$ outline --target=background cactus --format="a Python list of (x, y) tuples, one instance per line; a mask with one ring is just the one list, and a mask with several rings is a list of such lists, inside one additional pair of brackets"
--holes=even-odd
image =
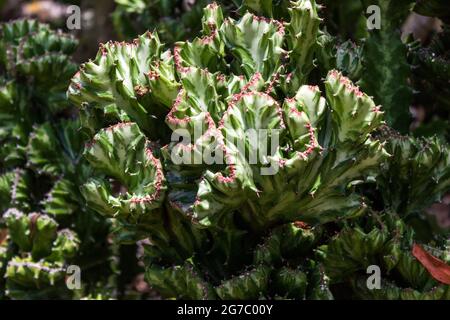
[[(381, 109), (350, 80), (337, 71), (329, 71), (324, 82), (316, 82), (316, 76), (325, 70), (315, 68), (314, 59), (328, 59), (329, 64), (358, 75), (358, 64), (343, 62), (323, 46), (326, 34), (319, 31), (318, 7), (314, 1), (298, 1), (289, 3), (288, 18), (284, 22), (247, 13), (237, 20), (226, 18), (218, 4), (208, 5), (204, 10), (202, 35), (190, 41), (176, 43), (173, 49), (165, 50), (156, 33), (146, 33), (131, 43), (107, 43), (101, 47), (95, 60), (82, 65), (69, 88), (69, 98), (82, 110), (84, 131), (93, 139), (86, 145), (84, 156), (97, 174), (81, 188), (90, 208), (117, 221), (119, 238), (129, 242), (148, 238), (144, 260), (148, 282), (166, 297), (197, 299), (305, 298), (318, 299), (333, 298), (340, 291), (332, 288), (349, 274), (356, 281), (358, 272), (367, 268), (368, 257), (386, 254), (382, 249), (396, 231), (379, 237), (369, 226), (366, 237), (358, 225), (366, 220), (364, 213), (373, 213), (377, 187), (384, 188), (386, 210), (422, 210), (429, 199), (411, 197), (418, 205), (399, 209), (392, 198), (386, 198), (393, 187), (386, 179), (397, 170), (389, 157), (402, 157), (403, 151), (389, 153), (384, 145), (395, 145), (394, 137), (383, 138), (374, 132), (383, 125)], [(447, 149), (434, 141), (431, 153), (443, 163), (436, 168), (436, 195), (448, 188)], [(347, 233), (347, 224), (356, 224), (348, 232), (364, 235), (356, 239), (355, 252), (342, 253), (338, 247), (341, 235)], [(333, 254), (344, 256), (361, 255), (353, 267), (343, 262), (344, 275), (333, 263)], [(278, 136), (279, 142), (268, 154), (253, 161), (245, 155), (251, 155)], [(253, 143), (247, 129), (266, 130), (269, 138), (266, 142)], [(381, 214), (383, 225), (393, 220), (391, 230), (396, 228), (394, 216), (387, 211)], [(416, 164), (427, 183), (434, 184), (424, 165)], [(369, 298), (355, 283), (352, 289), (356, 297)], [(431, 286), (415, 286), (419, 299)], [(226, 161), (220, 163), (214, 162), (221, 153)], [(369, 245), (359, 253), (358, 242)], [(371, 184), (381, 173), (387, 177)], [(418, 191), (427, 184), (411, 185)], [(440, 297), (446, 297), (447, 287), (442, 288)], [(407, 157), (413, 166), (420, 160)], [(412, 246), (412, 240), (403, 246), (408, 251)], [(267, 15), (273, 14), (266, 8), (258, 7)], [(332, 230), (341, 230), (335, 240)], [(213, 161), (205, 161), (204, 154), (210, 155)], [(417, 268), (426, 276), (432, 279), (424, 269)], [(400, 298), (397, 293), (387, 297)], [(389, 271), (397, 264), (391, 262)], [(170, 139), (171, 131), (177, 139)]]
[(161, 1), (147, 0), (116, 0), (116, 8), (113, 14), (113, 20), (116, 31), (121, 39), (130, 39), (134, 38), (136, 34), (140, 34), (148, 30), (158, 29), (161, 37), (166, 41), (171, 42), (195, 35), (200, 29), (198, 22), (202, 16), (202, 8), (211, 1), (203, 0), (165, 0)]
[[(359, 84), (365, 92), (374, 97), (375, 103), (383, 105), (387, 124), (404, 134), (412, 129), (417, 136), (432, 136), (436, 134), (442, 137), (448, 138), (448, 121), (447, 90), (441, 86), (447, 82), (446, 70), (448, 70), (446, 64), (448, 48), (448, 5), (442, 0), (420, 1), (331, 1), (323, 0), (325, 19), (326, 31), (334, 37), (323, 37), (321, 43), (324, 53), (325, 62), (334, 61), (334, 55), (330, 55), (331, 50), (338, 52), (343, 40), (350, 38), (355, 44), (355, 49), (346, 50), (347, 61), (353, 61), (355, 66), (360, 66), (364, 72), (358, 75), (348, 74), (350, 78)], [(366, 21), (375, 13), (366, 11), (372, 4), (380, 7), (380, 29), (368, 30)], [(416, 26), (416, 30), (409, 28), (413, 21), (426, 18), (424, 16), (431, 17), (429, 24), (433, 23), (434, 29), (427, 32), (427, 25)], [(352, 51), (360, 52), (360, 55), (352, 54)], [(412, 31), (418, 35), (408, 35)], [(410, 14), (410, 20), (405, 19)], [(348, 72), (343, 68), (342, 72)]]
[[(66, 84), (78, 67), (71, 60), (70, 56), (76, 47), (76, 40), (65, 34), (53, 31), (47, 26), (34, 21), (21, 20), (2, 25), (0, 47), (2, 78), (0, 107), (2, 152), (0, 158), (1, 185), (0, 192), (2, 217), (0, 221), (2, 228), (8, 236), (2, 239), (2, 273), (6, 278), (5, 289), (8, 298), (66, 298), (74, 296), (65, 284), (66, 266), (72, 263), (79, 265), (87, 259), (94, 269), (108, 264), (108, 249), (105, 243), (109, 224), (94, 215), (87, 208), (77, 186), (77, 180), (89, 174), (89, 168), (82, 164), (79, 154), (84, 142), (77, 132), (79, 125), (76, 115), (65, 98)], [(91, 270), (86, 269), (86, 282)]]
[[(318, 248), (317, 253), (323, 260), (326, 271), (341, 291), (346, 285), (352, 288), (343, 292), (351, 292), (353, 296), (347, 298), (405, 300), (418, 300), (422, 299), (429, 300), (449, 300), (449, 286), (434, 279), (419, 261), (413, 256), (413, 249), (416, 236), (414, 229), (402, 222), (399, 216), (392, 212), (373, 213), (361, 221), (354, 221), (350, 224), (343, 227), (341, 231), (326, 244)], [(367, 267), (373, 265), (380, 267), (383, 275), (380, 289), (372, 290), (367, 286)], [(448, 244), (444, 237), (433, 243), (435, 247), (426, 247), (435, 256), (448, 263)]]

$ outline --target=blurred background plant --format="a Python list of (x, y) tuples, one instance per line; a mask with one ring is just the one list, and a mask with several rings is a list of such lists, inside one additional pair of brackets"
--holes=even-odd
[[(450, 36), (448, 30), (449, 4), (444, 0), (410, 0), (392, 1), (388, 0), (338, 1), (318, 0), (324, 7), (324, 21), (326, 32), (336, 37), (334, 51), (338, 51), (342, 43), (350, 39), (362, 54), (355, 58), (360, 60), (363, 72), (351, 78), (356, 81), (384, 107), (388, 124), (402, 133), (411, 132), (418, 136), (431, 136), (436, 135), (449, 139), (449, 112), (448, 104), (450, 100), (448, 95), (449, 71), (448, 61)], [(380, 8), (381, 26), (379, 30), (368, 30), (366, 25), (367, 19), (374, 12), (366, 13), (367, 8), (372, 5), (376, 5)], [(324, 48), (329, 50), (334, 47), (324, 40)]]

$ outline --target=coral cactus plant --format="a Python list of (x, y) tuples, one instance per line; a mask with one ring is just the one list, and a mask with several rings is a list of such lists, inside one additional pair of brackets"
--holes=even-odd
[[(290, 20), (283, 22), (246, 13), (238, 21), (224, 17), (221, 9), (216, 3), (206, 7), (203, 19), (203, 35), (191, 41), (176, 43), (173, 50), (164, 50), (156, 33), (147, 33), (130, 43), (109, 43), (102, 45), (95, 60), (82, 65), (69, 88), (69, 98), (82, 109), (84, 131), (93, 138), (85, 147), (84, 156), (97, 173), (81, 188), (88, 205), (99, 213), (115, 219), (120, 226), (117, 231), (125, 242), (148, 238), (146, 249), (147, 280), (166, 297), (240, 299), (265, 297), (332, 298), (325, 269), (314, 256), (312, 250), (321, 238), (323, 224), (360, 216), (369, 208), (366, 199), (355, 192), (356, 185), (373, 180), (379, 173), (387, 154), (382, 143), (371, 135), (383, 122), (381, 109), (351, 81), (336, 71), (331, 71), (320, 86), (307, 85), (317, 47), (319, 19), (315, 2), (303, 0), (290, 3)], [(250, 132), (267, 132), (266, 140), (252, 139)], [(245, 155), (258, 154), (253, 160)], [(257, 154), (262, 149), (269, 152)]]
[(439, 18), (442, 22), (442, 31), (432, 35), (430, 42), (426, 45), (415, 42), (409, 45), (409, 59), (410, 63), (413, 67), (413, 73), (412, 84), (415, 90), (415, 104), (425, 107), (426, 112), (426, 116), (421, 125), (416, 130), (415, 135), (428, 135), (439, 134), (449, 140), (450, 136), (448, 129), (449, 127), (449, 89), (445, 84), (449, 82), (450, 78), (450, 63), (449, 59), (450, 45), (450, 13), (446, 4), (442, 1), (418, 1), (414, 9), (419, 14), (426, 16)]
[(0, 159), (0, 195), (1, 225), (2, 235), (7, 234), (6, 238), (2, 237), (2, 275), (7, 279), (2, 290), (10, 298), (30, 298), (72, 297), (73, 293), (65, 285), (66, 267), (80, 258), (89, 256), (91, 250), (96, 249), (98, 258), (102, 255), (101, 240), (94, 237), (105, 237), (109, 227), (103, 220), (88, 212), (77, 186), (77, 178), (88, 175), (89, 168), (82, 165), (79, 155), (83, 142), (77, 132), (79, 124), (73, 109), (64, 97), (68, 81), (78, 67), (71, 61), (71, 55), (76, 47), (76, 40), (65, 34), (51, 30), (48, 26), (34, 21), (21, 20), (1, 25), (0, 56), (1, 75), (0, 100), (0, 140), (2, 144)]

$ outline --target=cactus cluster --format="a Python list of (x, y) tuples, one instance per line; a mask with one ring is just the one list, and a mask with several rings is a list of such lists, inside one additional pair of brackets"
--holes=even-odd
[[(397, 226), (395, 217), (422, 209), (431, 198), (420, 192), (430, 184), (436, 196), (448, 188), (448, 149), (435, 141), (424, 142), (423, 150), (410, 150), (415, 154), (406, 156), (403, 150), (396, 152), (394, 133), (383, 136), (383, 109), (338, 70), (325, 71), (325, 81), (314, 80), (325, 69), (317, 66), (317, 61), (326, 61), (354, 74), (359, 72), (350, 52), (345, 61), (327, 48), (328, 35), (320, 30), (319, 6), (314, 1), (302, 0), (288, 3), (288, 17), (281, 20), (245, 13), (239, 19), (225, 18), (220, 5), (210, 4), (204, 10), (202, 34), (191, 41), (176, 42), (173, 47), (166, 49), (155, 32), (144, 34), (130, 43), (110, 42), (102, 45), (95, 60), (83, 64), (72, 82), (68, 92), (69, 99), (80, 108), (83, 130), (92, 140), (85, 145), (84, 156), (94, 170), (94, 175), (80, 188), (90, 208), (116, 221), (118, 238), (127, 243), (145, 239), (146, 280), (165, 297), (196, 299), (245, 299), (268, 298), (323, 299), (339, 297), (339, 290), (334, 290), (349, 273), (357, 282), (357, 273), (371, 261), (390, 254), (388, 246), (402, 232), (415, 233), (404, 226)], [(411, 187), (418, 193), (404, 194), (390, 183), (389, 176), (398, 173), (402, 186), (406, 187), (415, 174), (424, 178)], [(356, 254), (359, 259), (349, 259), (341, 275), (340, 265), (333, 265), (334, 256), (347, 257)], [(397, 171), (396, 164), (403, 167), (402, 154), (410, 166), (419, 168), (417, 173), (408, 170), (406, 177)], [(377, 297), (400, 298), (421, 296), (394, 294), (384, 285)], [(380, 189), (385, 203), (383, 212), (377, 213), (373, 203)], [(353, 290), (356, 297), (373, 297), (362, 291), (356, 281)], [(397, 256), (385, 270), (389, 272), (400, 263)], [(416, 267), (424, 277), (433, 278), (417, 262)], [(414, 243), (405, 241), (402, 248), (409, 251)], [(382, 216), (380, 227), (370, 216)], [(343, 243), (350, 232), (349, 249)], [(421, 292), (429, 289), (430, 285), (415, 288)], [(264, 139), (251, 135), (264, 131)], [(381, 228), (384, 233), (380, 241), (377, 232)]]
[[(70, 58), (77, 43), (71, 38), (36, 22), (18, 21), (2, 25), (0, 43), (0, 141), (3, 146), (0, 155), (0, 298), (126, 298), (114, 272), (130, 278), (136, 267), (133, 259), (110, 263), (111, 256), (120, 257), (122, 249), (140, 247), (139, 262), (145, 269), (145, 281), (164, 298), (191, 299), (450, 299), (450, 247), (448, 230), (438, 229), (425, 210), (450, 190), (450, 149), (440, 138), (416, 138), (402, 135), (388, 126), (405, 131), (404, 105), (409, 103), (410, 88), (405, 75), (408, 46), (398, 36), (397, 24), (413, 1), (372, 1), (387, 10), (399, 9), (397, 14), (384, 21), (389, 28), (373, 32), (365, 45), (335, 38), (333, 26), (324, 27), (323, 7), (314, 0), (278, 1), (233, 1), (231, 17), (227, 9), (213, 2), (204, 7), (202, 20), (188, 33), (149, 31), (130, 42), (109, 42), (101, 44), (96, 57), (77, 68)], [(151, 0), (117, 0), (119, 13), (136, 14), (154, 8)], [(79, 265), (83, 273), (81, 290), (72, 291), (64, 282), (68, 265)], [(372, 289), (368, 284), (367, 270), (373, 267), (381, 272), (380, 288)], [(157, 2), (164, 15), (172, 15), (178, 1)], [(204, 2), (198, 0), (193, 11), (197, 16)], [(398, 49), (401, 53), (399, 63), (392, 62)], [(367, 69), (376, 71), (369, 80)], [(350, 7), (354, 14), (361, 7)]]
[(1, 278), (2, 294), (10, 298), (32, 298), (71, 297), (75, 294), (65, 286), (66, 267), (82, 256), (93, 256), (91, 250), (98, 250), (97, 255), (101, 255), (101, 239), (92, 237), (101, 236), (106, 237), (108, 223), (93, 215), (84, 204), (84, 200), (78, 188), (77, 180), (89, 175), (89, 167), (83, 165), (80, 156), (83, 141), (78, 133), (79, 123), (74, 110), (65, 98), (65, 92), (71, 76), (75, 73), (77, 66), (70, 57), (76, 48), (77, 41), (68, 35), (51, 30), (48, 26), (34, 21), (19, 20), (3, 24), (0, 30), (0, 83), (0, 141), (2, 145), (0, 156), (0, 208), (1, 212), (0, 227), (2, 231), (2, 249)]
[[(322, 37), (321, 45), (324, 49), (325, 64), (329, 66), (328, 62), (339, 55), (329, 55), (333, 51), (338, 54), (341, 47), (346, 45), (346, 61), (363, 72), (352, 74), (355, 70), (346, 70), (344, 65), (343, 72), (360, 85), (363, 90), (373, 97), (375, 101), (384, 107), (386, 123), (405, 135), (411, 128), (416, 136), (432, 136), (436, 134), (448, 140), (448, 85), (448, 77), (449, 7), (445, 0), (421, 0), (381, 1), (371, 0), (351, 1), (336, 1), (323, 0), (319, 2), (326, 6), (326, 29), (332, 36)], [(424, 17), (430, 17), (428, 24), (435, 23), (438, 29), (427, 35), (426, 26), (419, 26)], [(417, 36), (409, 34), (411, 26), (417, 25), (417, 33), (422, 33), (420, 41), (413, 39)], [(370, 31), (367, 26), (367, 22), (372, 25), (378, 16), (379, 25)], [(347, 46), (350, 37), (353, 49)], [(377, 12), (373, 8), (379, 8), (379, 16)]]

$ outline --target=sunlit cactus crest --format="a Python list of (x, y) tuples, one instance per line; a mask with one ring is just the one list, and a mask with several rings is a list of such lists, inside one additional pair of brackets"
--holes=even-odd
[[(383, 124), (381, 108), (338, 71), (330, 71), (323, 82), (308, 86), (309, 73), (314, 69), (320, 20), (316, 1), (302, 0), (289, 3), (289, 19), (283, 22), (246, 12), (239, 20), (224, 17), (221, 7), (213, 2), (204, 9), (202, 35), (191, 41), (178, 42), (170, 49), (165, 49), (156, 32), (148, 32), (130, 43), (109, 42), (101, 46), (95, 60), (83, 64), (73, 79), (68, 92), (69, 99), (80, 108), (83, 131), (93, 140), (85, 146), (84, 156), (96, 173), (83, 185), (82, 192), (90, 208), (119, 222), (118, 235), (126, 242), (149, 238), (151, 244), (146, 247), (147, 280), (165, 296), (189, 298), (232, 298), (287, 297), (331, 298), (327, 277), (321, 264), (310, 253), (320, 238), (322, 223), (361, 216), (368, 208), (365, 197), (355, 192), (355, 186), (377, 176), (382, 162), (388, 155), (381, 142), (371, 136)], [(223, 152), (225, 163), (173, 162), (173, 155), (189, 154), (193, 160), (206, 151), (209, 155)], [(250, 161), (245, 155), (265, 147), (276, 134), (279, 138), (278, 146), (256, 161)], [(251, 143), (247, 130), (266, 130), (268, 140)], [(190, 135), (191, 139), (186, 145), (171, 140), (171, 135), (180, 130)], [(268, 167), (279, 168), (272, 174), (263, 174)], [(200, 136), (194, 132), (202, 128)]]
[[(114, 19), (126, 36), (136, 25), (120, 24), (133, 16), (152, 30), (129, 42), (102, 43), (96, 57), (78, 67), (71, 59), (78, 43), (70, 36), (35, 21), (14, 21), (0, 25), (0, 299), (148, 298), (155, 293), (165, 298), (205, 299), (450, 299), (450, 236), (429, 213), (450, 190), (450, 148), (438, 137), (419, 138), (399, 135), (408, 131), (410, 98), (430, 108), (448, 106), (447, 25), (427, 46), (401, 39), (398, 28), (412, 9), (412, 0), (354, 1), (350, 5), (324, 0), (326, 11), (314, 0), (234, 0), (219, 5), (205, 0), (179, 12), (181, 1), (119, 0)], [(440, 0), (418, 1), (413, 10), (448, 22), (448, 12)], [(384, 28), (367, 32), (365, 12), (357, 12), (371, 4), (380, 4)], [(81, 288), (69, 289), (65, 281), (72, 266), (81, 268)], [(380, 288), (372, 291), (368, 285), (369, 269), (375, 266), (381, 270)], [(350, 32), (347, 14), (359, 21), (351, 40), (343, 41)], [(151, 290), (142, 280), (144, 273)], [(171, 18), (159, 20), (160, 13)]]
[(84, 143), (77, 133), (79, 122), (73, 118), (74, 112), (65, 95), (69, 81), (78, 67), (71, 58), (78, 42), (67, 34), (54, 31), (48, 26), (34, 21), (20, 20), (0, 25), (0, 145), (0, 261), (0, 298), (26, 299), (71, 298), (74, 294), (65, 285), (66, 269), (69, 264), (77, 260), (81, 249), (93, 248), (91, 239), (82, 244), (79, 239), (80, 231), (83, 240), (93, 235), (97, 227), (95, 215), (86, 211), (84, 201), (77, 187), (77, 179), (90, 170), (82, 166), (78, 154)]
[[(185, 39), (196, 35), (201, 28), (199, 24), (204, 6), (211, 2), (210, 0), (182, 1), (174, 0), (115, 0), (116, 8), (112, 15), (112, 20), (116, 32), (121, 39), (131, 39), (146, 30), (150, 30), (157, 29), (161, 37), (164, 41), (173, 42), (179, 39)], [(228, 1), (228, 5), (233, 5), (233, 2)]]

